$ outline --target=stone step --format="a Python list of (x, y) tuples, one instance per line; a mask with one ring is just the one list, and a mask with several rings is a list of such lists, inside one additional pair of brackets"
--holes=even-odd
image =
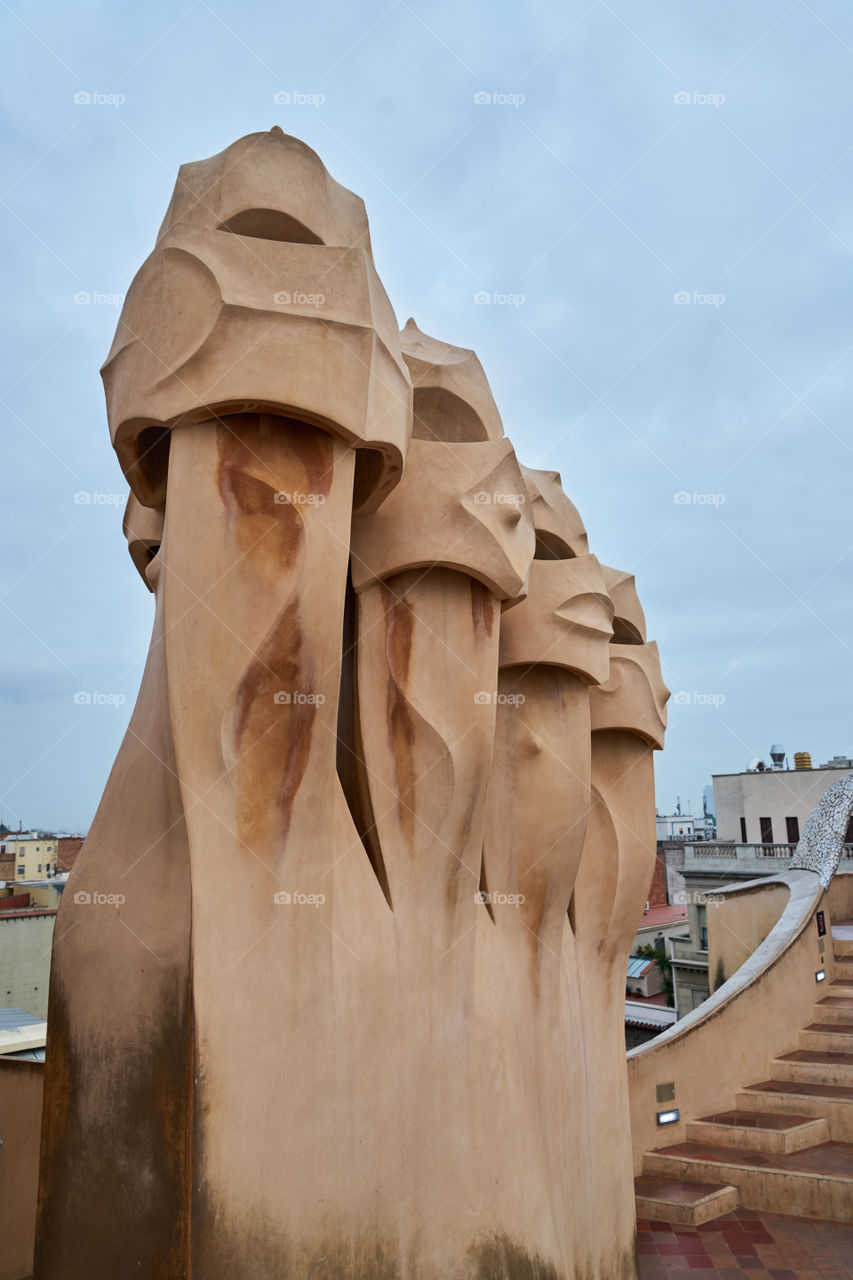
[(848, 1029), (842, 1024), (817, 1022), (808, 1025), (799, 1034), (799, 1047), (804, 1049), (825, 1050), (836, 1052), (848, 1052), (853, 1053), (853, 1023)]
[(769, 1065), (773, 1077), (782, 1080), (807, 1082), (816, 1084), (843, 1085), (853, 1086), (853, 1054), (836, 1051), (799, 1049), (773, 1059)]
[(834, 953), (836, 957), (842, 957), (853, 956), (853, 921), (837, 921), (831, 925), (831, 936)]
[(825, 997), (816, 1002), (813, 1007), (815, 1021), (829, 1022), (847, 1025), (853, 1027), (853, 999), (849, 999), (833, 994)]
[(742, 1109), (801, 1115), (828, 1119), (831, 1140), (853, 1143), (853, 1088), (773, 1079), (751, 1085), (736, 1094), (736, 1106)]
[(839, 996), (853, 999), (853, 979), (839, 974), (836, 968), (836, 973), (835, 977), (826, 987), (827, 994)]
[(829, 1141), (829, 1127), (826, 1119), (794, 1114), (732, 1110), (688, 1122), (687, 1137), (689, 1141), (778, 1154), (785, 1154)]
[(769, 1154), (701, 1143), (685, 1142), (645, 1154), (643, 1172), (650, 1176), (692, 1179), (738, 1188), (742, 1208), (841, 1222), (853, 1222), (853, 1144), (828, 1142), (789, 1154)]
[(675, 1178), (642, 1175), (635, 1178), (636, 1211), (639, 1218), (679, 1225), (697, 1226), (731, 1212), (739, 1207), (739, 1196), (735, 1187)]

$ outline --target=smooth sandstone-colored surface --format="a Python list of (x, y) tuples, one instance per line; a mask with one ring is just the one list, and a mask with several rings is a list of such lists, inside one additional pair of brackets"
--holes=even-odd
[(18, 1060), (4, 1056), (0, 1069), (0, 1113), (2, 1117), (3, 1158), (0, 1162), (0, 1279), (19, 1280), (31, 1276), (36, 1213), (35, 1186), (38, 1178), (39, 1134), (43, 1100), (43, 1064), (35, 1061)]
[(331, 179), (317, 156), (303, 144), (277, 130), (245, 137), (209, 161), (183, 167), (155, 249), (130, 286), (103, 373), (112, 439), (131, 488), (144, 505), (162, 505), (165, 482), (165, 430), (232, 413), (265, 411), (316, 423), (365, 453), (358, 495), (360, 505), (375, 506), (399, 478), (411, 427), (411, 384), (402, 360), (395, 316), (373, 265), (362, 202)]
[(635, 1280), (633, 1191), (623, 1030), (625, 965), (655, 860), (652, 749), (662, 744), (667, 694), (630, 575), (601, 567), (557, 473), (520, 467), (476, 355), (398, 325), (373, 267), (362, 201), (336, 184), (310, 149), (276, 130), (242, 139), (211, 160), (183, 167), (155, 249), (132, 285), (104, 373), (112, 437), (132, 490), (124, 526), (132, 559), (156, 599), (154, 635), (136, 709), (75, 874), (90, 903), (64, 895), (53, 957), (36, 1280), (203, 1276), (207, 1280), (322, 1276), (342, 1280)]

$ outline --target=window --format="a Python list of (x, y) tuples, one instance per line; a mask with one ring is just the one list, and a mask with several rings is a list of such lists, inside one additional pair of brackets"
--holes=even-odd
[(847, 828), (844, 840), (844, 844), (853, 844), (853, 817), (848, 822)]
[(25, 865), (19, 865), (17, 869), (17, 874), (22, 877), (25, 873)]
[(799, 823), (797, 816), (788, 816), (786, 819), (787, 842), (793, 844), (798, 843), (800, 838)]
[(37, 869), (40, 874), (42, 871), (42, 864), (40, 863), (38, 863), (38, 865)]
[(761, 843), (773, 843), (772, 821), (770, 817), (760, 817), (759, 820), (761, 835)]
[(746, 820), (744, 816), (740, 816), (740, 820), (741, 842), (745, 844), (747, 841), (747, 835)]
[(698, 906), (698, 918), (700, 937), (700, 949), (704, 951), (708, 951), (707, 911), (704, 905)]

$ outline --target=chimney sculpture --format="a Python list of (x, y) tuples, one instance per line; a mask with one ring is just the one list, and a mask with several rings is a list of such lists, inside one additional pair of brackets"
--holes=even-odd
[(155, 248), (131, 285), (104, 372), (110, 433), (131, 491), (124, 523), (132, 560), (156, 600), (153, 636), (136, 708), (55, 926), (35, 1280), (308, 1280), (630, 1280), (636, 1275), (622, 996), (627, 952), (644, 905), (655, 852), (651, 751), (662, 744), (666, 692), (630, 578), (600, 565), (557, 475), (520, 466), (476, 355), (399, 325), (374, 267), (363, 201), (334, 182), (311, 149), (277, 129), (243, 138), (210, 160), (183, 166)]

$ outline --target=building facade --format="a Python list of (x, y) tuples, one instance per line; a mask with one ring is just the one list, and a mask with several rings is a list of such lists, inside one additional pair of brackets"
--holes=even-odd
[(42, 1019), (47, 1019), (47, 1010), (52, 940), (57, 908), (36, 907), (3, 909), (0, 899), (0, 1008), (17, 1008)]
[(11, 853), (13, 857), (13, 879), (17, 881), (42, 879), (46, 876), (55, 874), (58, 868), (59, 843), (57, 838), (52, 836), (40, 836), (35, 833), (10, 833), (5, 835), (0, 843), (0, 858), (7, 857)]
[[(806, 820), (827, 789), (845, 773), (851, 772), (849, 762), (842, 757), (843, 763), (833, 763), (814, 769), (790, 769), (764, 766), (762, 761), (757, 762), (759, 767), (734, 774), (713, 775), (713, 780), (718, 840), (749, 844), (797, 844)], [(853, 841), (853, 831), (849, 831), (847, 839)]]

